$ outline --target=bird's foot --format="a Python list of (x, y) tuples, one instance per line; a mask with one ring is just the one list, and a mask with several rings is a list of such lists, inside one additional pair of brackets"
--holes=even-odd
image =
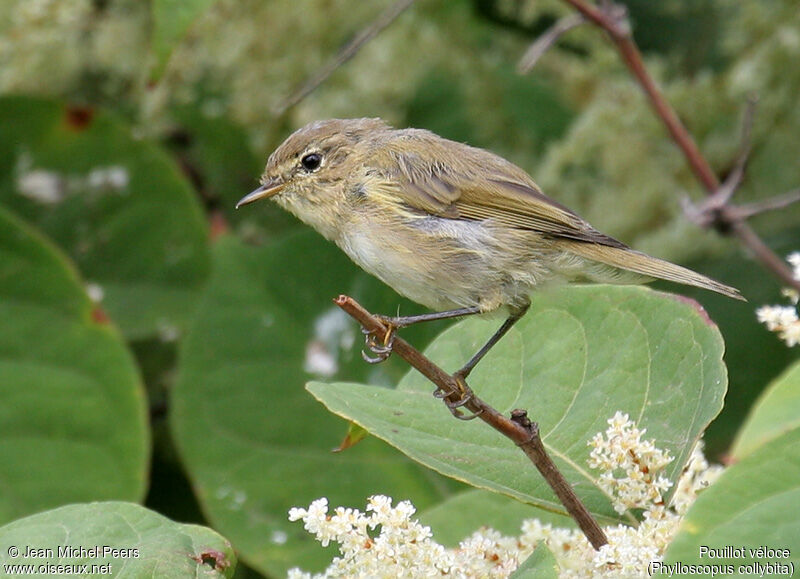
[(370, 364), (377, 364), (383, 362), (391, 355), (395, 336), (396, 327), (381, 316), (376, 316), (384, 322), (388, 329), (383, 337), (376, 336), (374, 332), (368, 330), (362, 327), (362, 332), (365, 336), (365, 344), (368, 350), (376, 356), (371, 356), (362, 350), (361, 354), (363, 359)]
[(438, 388), (433, 392), (434, 397), (442, 399), (445, 404), (455, 418), (462, 420), (471, 420), (477, 417), (482, 413), (482, 409), (467, 415), (459, 409), (464, 406), (474, 399), (474, 394), (470, 387), (466, 384), (465, 378), (457, 372), (454, 376), (457, 389), (448, 392), (442, 389)]

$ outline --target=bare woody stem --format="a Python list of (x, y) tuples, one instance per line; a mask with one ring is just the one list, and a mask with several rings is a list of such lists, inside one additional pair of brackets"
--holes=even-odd
[[(665, 125), (673, 140), (683, 153), (696, 177), (706, 190), (708, 195), (713, 195), (720, 188), (720, 181), (692, 137), (662, 93), (646, 69), (641, 53), (622, 14), (616, 14), (610, 9), (604, 9), (581, 0), (563, 0), (573, 7), (585, 18), (607, 32), (612, 41), (616, 46), (622, 59), (642, 88), (656, 113)], [(761, 263), (785, 284), (800, 290), (800, 281), (794, 279), (792, 270), (764, 243), (750, 226), (743, 219), (729, 222), (728, 231), (733, 234), (747, 247)]]
[(333, 59), (318, 70), (290, 95), (273, 108), (273, 113), (277, 116), (283, 114), (286, 110), (299, 103), (324, 82), (334, 72), (357, 54), (362, 47), (387, 27), (400, 15), (413, 4), (414, 0), (397, 0), (384, 10), (375, 20), (362, 30), (346, 45), (339, 52)]
[[(507, 418), (474, 394), (464, 406), (486, 423), (509, 439), (521, 449), (543, 476), (568, 512), (576, 522), (594, 548), (598, 549), (608, 543), (604, 532), (577, 496), (569, 483), (550, 458), (540, 438), (537, 425), (528, 420), (525, 410), (513, 410), (511, 418)], [(453, 394), (446, 396), (453, 402), (459, 402), (459, 386), (455, 378), (446, 372), (399, 336), (394, 336), (392, 352), (407, 362), (435, 385), (441, 392)], [(383, 323), (350, 297), (345, 295), (341, 295), (333, 301), (338, 306), (368, 331), (380, 336), (385, 335), (388, 329)]]

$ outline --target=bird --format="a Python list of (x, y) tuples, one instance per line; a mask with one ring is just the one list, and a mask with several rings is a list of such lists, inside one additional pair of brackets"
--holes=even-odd
[(527, 172), (493, 152), (444, 138), (428, 130), (412, 128), (395, 129), (379, 118), (317, 120), (293, 132), (269, 157), (258, 188), (238, 201), (237, 208), (269, 197), (334, 243), (358, 265), (402, 295), (434, 311), (414, 316), (378, 316), (390, 328), (382, 342), (367, 342), (376, 357), (366, 360), (379, 363), (389, 355), (394, 330), (419, 322), (504, 311), (508, 316), (488, 342), (453, 375), (460, 383), (530, 307), (532, 293), (543, 287), (572, 282), (639, 283), (657, 278), (710, 290), (737, 299), (744, 299), (738, 290), (681, 266), (644, 254), (601, 232), (564, 205), (546, 196)]

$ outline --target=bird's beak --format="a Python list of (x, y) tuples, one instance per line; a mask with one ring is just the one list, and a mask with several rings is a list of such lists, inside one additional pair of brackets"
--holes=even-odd
[(252, 203), (261, 199), (271, 197), (279, 193), (284, 188), (286, 184), (276, 179), (270, 179), (261, 185), (261, 186), (238, 201), (236, 205), (236, 209), (244, 205)]

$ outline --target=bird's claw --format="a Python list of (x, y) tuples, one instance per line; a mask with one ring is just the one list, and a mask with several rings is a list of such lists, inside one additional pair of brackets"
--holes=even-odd
[(395, 336), (395, 332), (393, 327), (389, 327), (388, 331), (381, 341), (378, 340), (374, 333), (362, 327), (362, 332), (365, 336), (365, 342), (367, 349), (376, 356), (369, 356), (363, 349), (361, 353), (363, 359), (370, 364), (377, 364), (383, 362), (391, 355)]
[[(442, 400), (455, 418), (466, 421), (471, 420), (479, 416), (483, 411), (483, 409), (468, 415), (463, 413), (460, 408), (468, 403), (474, 398), (474, 394), (462, 379), (456, 377), (458, 389), (453, 391), (448, 391), (438, 388), (433, 392), (433, 396)], [(458, 399), (453, 401), (448, 398), (454, 395), (459, 395)]]

